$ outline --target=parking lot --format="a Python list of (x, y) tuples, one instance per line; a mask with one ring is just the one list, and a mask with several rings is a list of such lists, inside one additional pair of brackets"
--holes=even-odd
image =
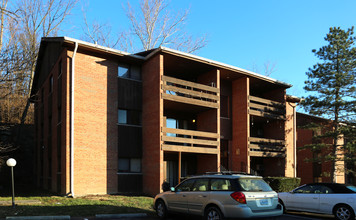
[[(287, 213), (279, 217), (273, 218), (268, 218), (271, 220), (323, 220), (334, 219), (334, 217), (330, 215), (322, 215), (310, 213), (291, 212), (287, 212)], [(169, 220), (182, 220), (180, 219), (192, 220), (203, 219), (196, 216), (177, 215), (173, 215), (166, 219)], [(138, 218), (134, 220), (157, 220), (160, 218), (156, 217), (148, 217), (146, 218)], [(132, 218), (125, 218), (125, 219), (126, 220), (132, 220)], [(120, 219), (116, 219), (118, 220), (125, 220), (124, 219), (120, 218)], [(115, 218), (110, 220), (116, 220)]]

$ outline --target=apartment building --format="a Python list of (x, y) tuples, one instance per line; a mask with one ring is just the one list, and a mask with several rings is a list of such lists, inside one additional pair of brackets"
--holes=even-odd
[(31, 94), (32, 100), (35, 106), (36, 144), (35, 152), (36, 158), (35, 174), (38, 186), (62, 194), (77, 196), (92, 194), (125, 193), (137, 192), (152, 195), (159, 193), (163, 182), (175, 185), (184, 177), (211, 171), (229, 170), (253, 173), (265, 176), (296, 176), (296, 147), (295, 105), (300, 99), (286, 95), (286, 91), (291, 85), (242, 69), (222, 63), (163, 47), (135, 54), (131, 54), (66, 37), (42, 38)]
[[(309, 144), (323, 143), (328, 144), (333, 144), (333, 138), (324, 138), (317, 140), (312, 137), (324, 134), (332, 129), (331, 125), (332, 121), (324, 118), (310, 115), (302, 113), (296, 113), (297, 123), (297, 169), (298, 177), (302, 178), (301, 179), (301, 184), (319, 182), (333, 182), (329, 174), (332, 169), (332, 162), (325, 162), (311, 161), (315, 158), (319, 158), (324, 155), (331, 153), (331, 149), (315, 150), (313, 151), (309, 148), (302, 148)], [(353, 184), (354, 180), (352, 174), (345, 175), (345, 167), (351, 164), (345, 164), (345, 160), (340, 160), (335, 162), (335, 168), (336, 172), (335, 174), (337, 183), (343, 183), (347, 182)], [(306, 126), (312, 123), (322, 125), (322, 127), (317, 129), (311, 129)], [(336, 153), (339, 157), (343, 157), (344, 153), (340, 148)], [(338, 141), (338, 145), (343, 145), (344, 141), (344, 137), (340, 137)], [(346, 182), (346, 178), (350, 180)]]

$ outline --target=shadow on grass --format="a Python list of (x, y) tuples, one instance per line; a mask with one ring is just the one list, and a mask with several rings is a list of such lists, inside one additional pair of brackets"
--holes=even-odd
[(68, 215), (73, 217), (88, 216), (94, 216), (97, 214), (110, 214), (133, 213), (145, 213), (150, 216), (155, 216), (152, 206), (153, 202), (153, 198), (141, 196), (105, 195), (79, 197), (77, 198), (70, 198), (62, 196), (43, 190), (41, 190), (31, 186), (15, 187), (15, 201), (16, 207), (12, 209), (11, 202), (11, 189), (6, 188), (0, 189), (0, 214), (0, 218), (4, 218), (7, 216), (41, 216), (64, 215)]
[(155, 216), (153, 209), (152, 211), (145, 209), (141, 209), (133, 207), (127, 207), (111, 205), (82, 205), (60, 206), (38, 206), (20, 205), (16, 205), (15, 209), (10, 206), (0, 206), (0, 218), (4, 218), (7, 216), (43, 216), (64, 215), (68, 215), (72, 217), (89, 216), (94, 216), (97, 214), (111, 214), (134, 213), (145, 213), (150, 216)]
[[(15, 193), (15, 197), (34, 197), (34, 196), (38, 197), (47, 196), (51, 196), (56, 195), (55, 193), (51, 192), (41, 189), (36, 188), (35, 186), (29, 185), (15, 185), (15, 190), (14, 188)], [(12, 195), (12, 191), (11, 187), (8, 186), (0, 188), (0, 197), (11, 197)]]

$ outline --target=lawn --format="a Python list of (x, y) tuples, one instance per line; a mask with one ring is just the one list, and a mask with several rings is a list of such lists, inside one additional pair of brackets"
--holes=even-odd
[[(138, 196), (104, 195), (100, 196), (89, 196), (77, 198), (70, 198), (58, 196), (53, 196), (48, 195), (44, 196), (37, 196), (15, 197), (16, 208), (12, 208), (11, 203), (11, 196), (1, 197), (0, 195), (0, 218), (3, 218), (7, 216), (34, 216), (57, 215), (69, 215), (73, 217), (85, 216), (83, 217), (95, 216), (95, 214), (110, 214), (133, 213), (146, 213), (149, 215), (154, 215), (154, 211), (152, 207), (153, 203), (153, 198), (150, 197)], [(4, 201), (9, 201), (5, 205)]]

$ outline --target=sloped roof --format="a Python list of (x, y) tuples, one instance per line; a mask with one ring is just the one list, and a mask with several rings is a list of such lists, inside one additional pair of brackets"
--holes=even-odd
[(102, 53), (109, 54), (116, 56), (128, 57), (131, 59), (135, 59), (139, 60), (143, 62), (149, 59), (153, 56), (160, 53), (166, 53), (174, 56), (178, 56), (187, 59), (202, 63), (241, 74), (275, 84), (287, 88), (291, 87), (292, 85), (257, 73), (223, 63), (180, 51), (164, 47), (161, 47), (154, 49), (133, 54), (107, 47), (102, 46), (68, 37), (62, 36), (64, 37), (46, 37), (41, 39), (41, 43), (38, 57), (36, 65), (35, 74), (33, 84), (31, 91), (31, 95), (34, 95), (38, 81), (39, 70), (42, 64), (43, 57), (46, 50), (47, 45), (52, 43), (54, 44), (56, 43), (61, 45), (78, 43), (78, 48), (83, 48)]

